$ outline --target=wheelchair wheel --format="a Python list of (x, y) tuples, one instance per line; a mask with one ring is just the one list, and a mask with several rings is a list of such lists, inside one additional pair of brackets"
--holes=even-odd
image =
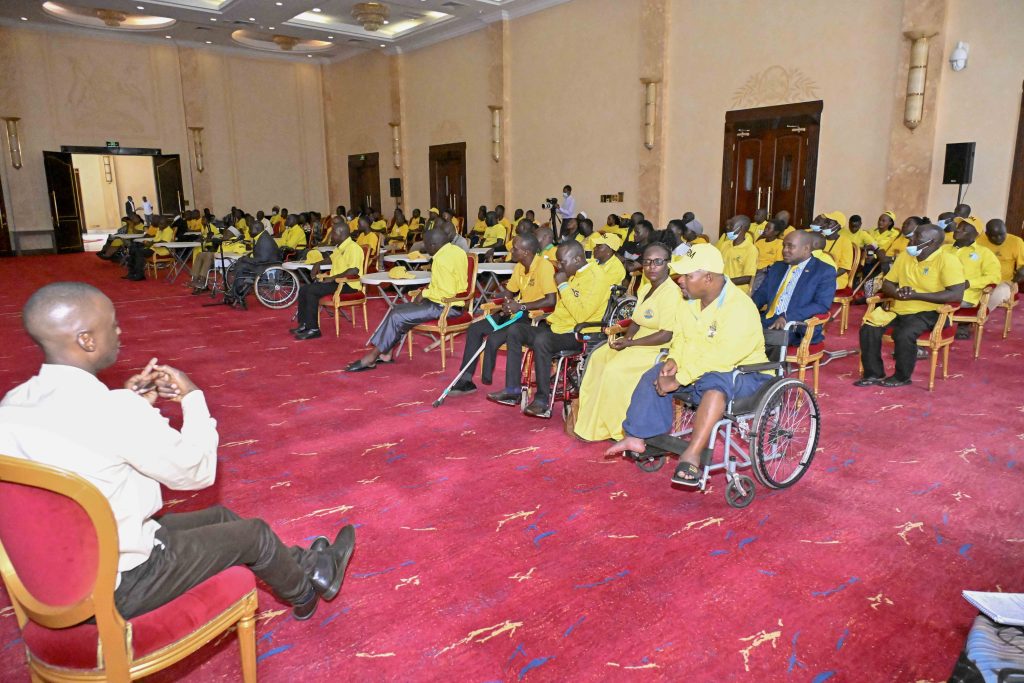
[(819, 437), (820, 421), (819, 408), (813, 393), (804, 383), (792, 378), (786, 378), (776, 382), (762, 398), (755, 415), (750, 446), (754, 475), (764, 486), (774, 489), (782, 489), (793, 485), (805, 474), (814, 456)]
[(636, 296), (627, 296), (618, 300), (614, 306), (609, 320), (614, 324), (619, 321), (632, 318), (637, 301)]
[(262, 272), (256, 280), (254, 290), (257, 299), (265, 306), (272, 309), (282, 309), (288, 307), (297, 299), (299, 291), (299, 281), (294, 273), (279, 266), (271, 266)]
[(642, 471), (649, 473), (657, 472), (664, 466), (666, 459), (666, 455), (653, 456), (642, 453), (629, 452), (628, 455)]
[(753, 479), (745, 475), (737, 475), (733, 482), (730, 483), (726, 490), (726, 498), (727, 502), (731, 507), (740, 509), (748, 506), (753, 500), (755, 496), (755, 485)]

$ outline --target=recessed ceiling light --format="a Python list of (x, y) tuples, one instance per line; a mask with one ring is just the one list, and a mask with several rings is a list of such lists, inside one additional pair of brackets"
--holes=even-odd
[(209, 45), (212, 44), (212, 41), (205, 41), (205, 43)]
[(281, 2), (275, 2), (275, 5), (277, 6), (281, 6), (284, 4)]
[(217, 21), (217, 19), (212, 17), (211, 16), (210, 21), (215, 22)]
[(386, 46), (385, 44), (381, 44), (379, 45), (381, 48), (385, 48)]
[(308, 57), (306, 58), (312, 58), (312, 55), (310, 54), (305, 55)]
[(251, 17), (250, 16), (249, 21), (255, 22), (256, 20), (255, 18)]
[(269, 29), (270, 30), (272, 31), (276, 29), (275, 28), (274, 26), (270, 26)]
[(384, 25), (388, 25), (390, 22), (388, 20), (384, 20), (383, 23)]
[(334, 36), (328, 36), (329, 41), (334, 39)]
[(28, 21), (28, 18), (23, 16), (19, 18), (23, 21)]
[(143, 6), (136, 6), (136, 9), (142, 11), (146, 10), (145, 9), (145, 7)]
[(170, 39), (173, 37), (170, 35), (165, 35), (165, 39)]
[(323, 11), (319, 8), (312, 8), (312, 12), (316, 13), (320, 13)]

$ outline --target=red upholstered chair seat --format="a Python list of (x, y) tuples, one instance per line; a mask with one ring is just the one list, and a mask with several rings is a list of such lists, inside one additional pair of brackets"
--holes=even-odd
[(365, 298), (365, 292), (355, 292), (353, 293), (341, 293), (339, 296), (339, 301), (343, 302), (360, 301)]
[[(825, 350), (825, 342), (813, 343), (808, 346), (808, 355), (812, 356), (822, 352)], [(797, 345), (790, 345), (787, 350), (787, 354), (793, 356), (797, 353), (798, 347)]]
[(853, 292), (852, 288), (847, 287), (842, 289), (836, 290), (835, 295), (833, 295), (837, 298), (841, 298), (848, 297), (852, 296)]
[[(207, 580), (164, 606), (130, 620), (131, 630), (131, 651), (135, 658), (140, 658), (178, 641), (210, 621), (255, 588), (254, 575), (246, 567), (232, 567)], [(97, 656), (98, 633), (96, 625), (87, 623), (64, 629), (48, 629), (29, 621), (22, 631), (25, 644), (34, 657), (52, 666), (85, 670), (98, 669)]]
[[(458, 316), (448, 317), (445, 324), (449, 326), (472, 323), (473, 319), (472, 315), (466, 311), (462, 311)], [(420, 325), (433, 326), (440, 326), (440, 318), (420, 323)]]
[(962, 307), (955, 312), (956, 317), (972, 317), (977, 315), (979, 310), (977, 307), (972, 307), (968, 308)]
[[(942, 328), (941, 335), (942, 339), (947, 339), (955, 337), (956, 331), (956, 325), (948, 325)], [(921, 334), (918, 339), (921, 340), (928, 340), (931, 334), (930, 330)]]

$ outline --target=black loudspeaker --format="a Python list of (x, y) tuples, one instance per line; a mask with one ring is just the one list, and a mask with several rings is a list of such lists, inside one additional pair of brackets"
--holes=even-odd
[(402, 196), (401, 178), (390, 178), (390, 197), (397, 198)]
[(963, 143), (950, 143), (946, 145), (946, 149), (943, 178), (943, 184), (970, 184), (972, 180), (975, 151), (975, 142), (967, 142)]

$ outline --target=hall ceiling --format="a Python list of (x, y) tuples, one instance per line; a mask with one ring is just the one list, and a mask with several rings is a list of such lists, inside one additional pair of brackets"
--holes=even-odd
[(372, 31), (361, 26), (352, 13), (359, 0), (67, 0), (0, 0), (0, 22), (7, 25), (83, 31), (98, 34), (139, 36), (200, 46), (215, 46), (291, 56), (305, 56), (339, 60), (369, 51), (406, 52), (467, 33), (506, 17), (511, 18), (535, 12), (569, 0), (383, 0), (388, 12), (387, 23)]

